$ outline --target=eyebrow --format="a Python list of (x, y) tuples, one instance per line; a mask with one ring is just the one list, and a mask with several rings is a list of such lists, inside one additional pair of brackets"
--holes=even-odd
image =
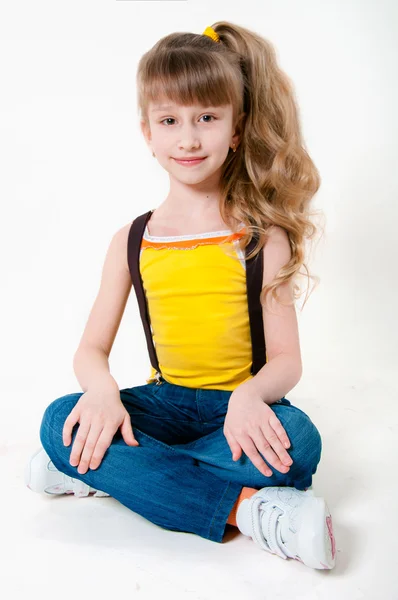
[(153, 112), (155, 112), (159, 110), (166, 110), (171, 109), (174, 107), (171, 105), (156, 105), (156, 106), (153, 110)]
[[(178, 110), (178, 108), (177, 106), (169, 105), (155, 105), (151, 112), (154, 112), (168, 110)], [(202, 107), (205, 109), (216, 108), (214, 107), (209, 106), (207, 107)]]

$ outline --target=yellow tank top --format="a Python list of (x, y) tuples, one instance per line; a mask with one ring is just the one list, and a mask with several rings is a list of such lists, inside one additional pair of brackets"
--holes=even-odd
[[(147, 300), (153, 339), (162, 376), (169, 383), (191, 388), (218, 389), (232, 391), (244, 381), (251, 379), (252, 352), (246, 283), (246, 269), (245, 256), (238, 245), (238, 239), (245, 233), (245, 224), (241, 223), (237, 233), (227, 230), (191, 235), (158, 237), (149, 235), (147, 225), (143, 235), (140, 252), (140, 271)], [(156, 370), (151, 366), (147, 384), (155, 380)], [(220, 244), (225, 244), (236, 258), (231, 258)]]

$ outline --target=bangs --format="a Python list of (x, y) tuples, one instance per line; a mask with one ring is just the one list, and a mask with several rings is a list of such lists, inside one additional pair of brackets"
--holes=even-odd
[(192, 49), (186, 47), (182, 49), (176, 49), (156, 54), (143, 66), (138, 83), (138, 104), (142, 109), (143, 114), (147, 116), (149, 103), (153, 102), (168, 101), (183, 106), (198, 104), (204, 106), (218, 106), (232, 104), (235, 113), (239, 108), (242, 96), (241, 83), (237, 77), (233, 66), (226, 64), (225, 58), (219, 54), (202, 51), (198, 48)]

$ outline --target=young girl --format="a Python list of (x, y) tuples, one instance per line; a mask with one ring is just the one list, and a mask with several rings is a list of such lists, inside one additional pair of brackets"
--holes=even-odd
[[(164, 37), (139, 60), (137, 83), (142, 132), (151, 151), (170, 176), (170, 191), (160, 207), (137, 217), (113, 235), (105, 261), (100, 288), (74, 359), (74, 369), (83, 392), (67, 394), (53, 401), (45, 411), (40, 430), (41, 448), (26, 466), (26, 484), (34, 491), (55, 494), (110, 496), (157, 525), (170, 530), (193, 533), (221, 543), (227, 524), (235, 526), (262, 548), (285, 559), (294, 558), (315, 569), (332, 569), (336, 559), (331, 515), (325, 500), (308, 491), (321, 456), (322, 439), (311, 419), (284, 396), (300, 381), (302, 371), (293, 282), (305, 260), (304, 244), (316, 230), (309, 217), (309, 202), (319, 188), (319, 175), (303, 144), (292, 85), (278, 66), (272, 44), (250, 30), (222, 20), (200, 34), (176, 33)], [(132, 285), (137, 295), (151, 361), (151, 370), (145, 384), (120, 390), (110, 373), (108, 359)]]

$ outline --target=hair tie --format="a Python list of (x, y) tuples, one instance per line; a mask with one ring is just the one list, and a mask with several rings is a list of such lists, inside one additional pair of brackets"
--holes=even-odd
[(206, 35), (213, 39), (216, 42), (220, 42), (220, 38), (217, 32), (210, 26), (207, 26), (202, 35)]

